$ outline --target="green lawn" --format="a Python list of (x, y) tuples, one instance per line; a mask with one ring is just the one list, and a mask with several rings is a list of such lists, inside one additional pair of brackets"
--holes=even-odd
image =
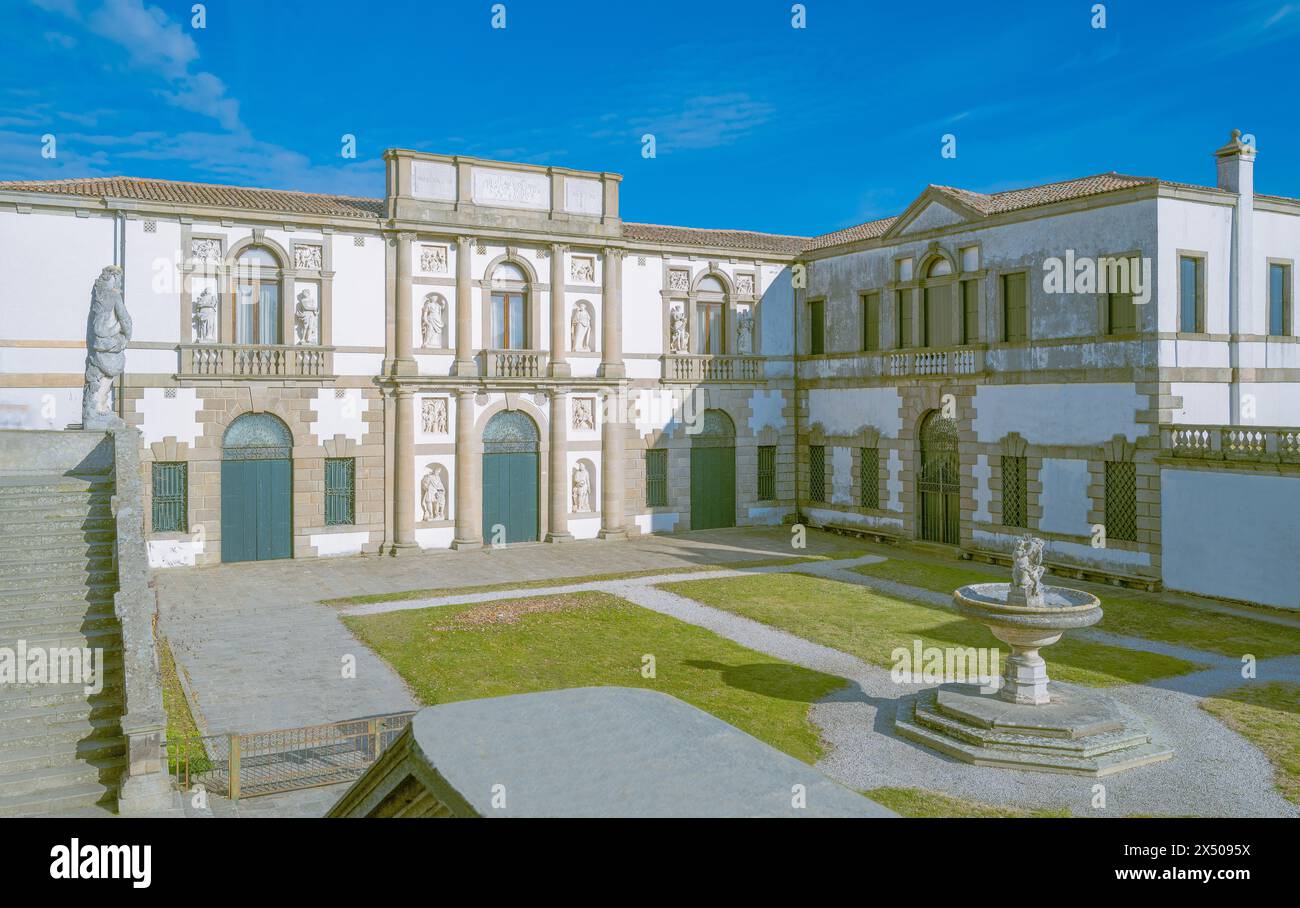
[(1275, 767), (1275, 783), (1281, 794), (1293, 803), (1300, 804), (1300, 685), (1284, 682), (1262, 683), (1254, 682), (1219, 694), (1201, 701), (1200, 706), (1263, 751)]
[(869, 553), (860, 548), (837, 547), (819, 554), (796, 556), (775, 556), (769, 558), (609, 573), (596, 573), (558, 578), (503, 582), (470, 586), (427, 588), (349, 596), (322, 600), (323, 604), (340, 607), (398, 601), (405, 601), (521, 589), (536, 589), (602, 581), (632, 579), (643, 577), (726, 569), (734, 570), (854, 558)]
[[(1104, 616), (1097, 628), (1104, 631), (1186, 646), (1232, 657), (1250, 653), (1261, 659), (1300, 653), (1300, 628), (1230, 615), (1159, 601), (1156, 597), (1125, 589), (1108, 590), (1091, 587), (1101, 600)], [(917, 560), (891, 559), (885, 562), (852, 568), (855, 572), (942, 593), (951, 593), (955, 588), (968, 583), (1006, 580), (1010, 573), (1004, 569), (935, 564)], [(1071, 586), (1071, 581), (1063, 579), (1055, 582)]]
[[(845, 680), (787, 663), (750, 650), (703, 629), (642, 608), (600, 591), (580, 593), (344, 617), (345, 624), (395, 668), (423, 703), (430, 704), (584, 686), (617, 685), (658, 690), (692, 704), (808, 763), (816, 762), (824, 748), (808, 718), (809, 705), (846, 684)], [(643, 656), (654, 656), (656, 678), (642, 677)]]
[[(804, 638), (849, 653), (877, 666), (892, 667), (891, 654), (896, 647), (912, 648), (914, 640), (920, 639), (923, 646), (999, 647), (1004, 653), (1008, 650), (984, 626), (937, 607), (896, 598), (853, 584), (800, 574), (765, 574), (715, 580), (690, 580), (661, 584), (662, 588), (784, 630)], [(1044, 652), (1053, 679), (1097, 687), (1120, 683), (1136, 683), (1183, 674), (1202, 667), (1177, 658), (1094, 643), (1067, 636)]]
[(1040, 809), (1009, 806), (997, 806), (951, 796), (926, 789), (914, 788), (882, 787), (863, 792), (867, 797), (905, 817), (931, 818), (936, 817), (969, 818), (1056, 818), (1072, 816), (1067, 809)]
[(177, 667), (168, 642), (165, 637), (159, 637), (158, 642), (164, 707), (167, 718), (166, 739), (169, 743), (168, 752), (168, 770), (174, 774), (183, 773), (186, 754), (189, 758), (191, 773), (198, 773), (209, 768), (199, 729), (194, 719), (179, 679)]

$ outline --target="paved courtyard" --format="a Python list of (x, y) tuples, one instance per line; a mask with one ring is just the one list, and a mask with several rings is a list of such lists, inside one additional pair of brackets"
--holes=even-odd
[[(415, 708), (399, 676), (348, 632), (338, 617), (579, 590), (604, 590), (641, 606), (711, 630), (752, 649), (813, 669), (847, 678), (852, 684), (811, 708), (810, 719), (830, 746), (818, 768), (856, 790), (885, 786), (922, 787), (984, 802), (1070, 808), (1076, 815), (1179, 814), (1235, 816), (1298, 816), (1300, 812), (1274, 790), (1272, 767), (1265, 756), (1196, 705), (1198, 698), (1240, 683), (1240, 662), (1213, 653), (1091, 630), (1078, 634), (1104, 643), (1187, 658), (1210, 667), (1181, 677), (1109, 688), (1107, 693), (1147, 719), (1155, 735), (1176, 749), (1175, 759), (1104, 779), (1106, 808), (1095, 809), (1097, 779), (970, 767), (897, 738), (891, 724), (900, 690), (886, 671), (847, 654), (658, 588), (654, 584), (683, 577), (670, 572), (686, 567), (722, 566), (691, 574), (691, 579), (797, 569), (946, 606), (948, 597), (846, 570), (890, 555), (889, 547), (861, 546), (878, 554), (829, 561), (726, 568), (732, 564), (830, 552), (854, 545), (836, 537), (810, 532), (807, 551), (792, 551), (785, 529), (738, 529), (614, 543), (597, 542), (492, 551), (419, 555), (404, 559), (357, 558), (238, 565), (159, 575), (162, 624), (204, 716), (196, 719), (207, 729), (253, 731)], [(425, 588), (453, 590), (474, 585), (560, 580), (540, 588), (457, 593), (433, 598), (335, 607), (318, 603), (324, 598)], [(310, 815), (322, 813), (334, 793), (321, 790), (238, 806), (214, 804), (217, 815)], [(1260, 678), (1300, 682), (1300, 656), (1261, 661)], [(666, 573), (634, 578), (562, 582), (583, 575), (662, 570)], [(357, 678), (342, 680), (339, 667), (345, 654), (356, 657)]]

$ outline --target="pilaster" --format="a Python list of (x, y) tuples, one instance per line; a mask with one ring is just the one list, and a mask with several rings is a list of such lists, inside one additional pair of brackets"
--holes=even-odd
[(482, 547), (480, 504), (482, 500), (481, 467), (481, 443), (474, 439), (475, 392), (471, 390), (461, 390), (457, 392), (455, 453), (456, 457), (455, 532), (452, 544), (452, 549), (476, 549)]
[(598, 374), (605, 378), (621, 378), (625, 376), (621, 342), (621, 274), (623, 249), (615, 247), (606, 247), (604, 251), (603, 264), (602, 313), (602, 360)]
[(551, 246), (550, 298), (551, 302), (550, 313), (550, 352), (549, 375), (554, 378), (568, 378), (571, 374), (571, 369), (566, 357), (566, 327), (567, 329), (565, 283), (566, 279), (565, 258), (567, 247), (558, 243)]
[(472, 273), (473, 237), (460, 235), (457, 240), (455, 304), (455, 319), (456, 353), (451, 372), (454, 377), (475, 377), (478, 371), (475, 363), (472, 339)]
[(567, 517), (570, 506), (568, 487), (567, 438), (568, 421), (567, 392), (559, 387), (552, 390), (549, 426), (549, 509), (549, 528), (546, 538), (547, 542), (570, 542), (574, 537), (568, 532)]

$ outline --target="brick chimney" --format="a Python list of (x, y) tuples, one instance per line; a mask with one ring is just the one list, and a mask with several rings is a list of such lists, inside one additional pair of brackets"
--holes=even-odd
[(1229, 142), (1215, 152), (1217, 163), (1217, 187), (1222, 190), (1246, 195), (1253, 200), (1253, 169), (1256, 152), (1255, 148), (1241, 141), (1242, 132), (1238, 129), (1233, 129)]

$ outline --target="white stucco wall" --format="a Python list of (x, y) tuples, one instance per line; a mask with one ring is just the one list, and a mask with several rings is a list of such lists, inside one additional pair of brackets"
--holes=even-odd
[(853, 435), (868, 426), (876, 428), (883, 437), (896, 438), (902, 423), (899, 414), (901, 396), (895, 388), (880, 388), (851, 388), (813, 389), (808, 392), (809, 426), (820, 424), (827, 435)]
[(1081, 536), (1089, 534), (1090, 528), (1087, 518), (1091, 503), (1088, 493), (1090, 478), (1087, 460), (1044, 458), (1038, 476), (1042, 488), (1039, 498), (1042, 510), (1038, 528), (1047, 532)]
[(1018, 432), (1032, 444), (1089, 445), (1105, 442), (1120, 433), (1132, 442), (1147, 429), (1136, 422), (1136, 410), (1147, 408), (1147, 397), (1137, 394), (1133, 385), (1125, 383), (1065, 384), (982, 385), (977, 388), (974, 398), (976, 410), (973, 426), (979, 442), (995, 443), (1011, 432)]

